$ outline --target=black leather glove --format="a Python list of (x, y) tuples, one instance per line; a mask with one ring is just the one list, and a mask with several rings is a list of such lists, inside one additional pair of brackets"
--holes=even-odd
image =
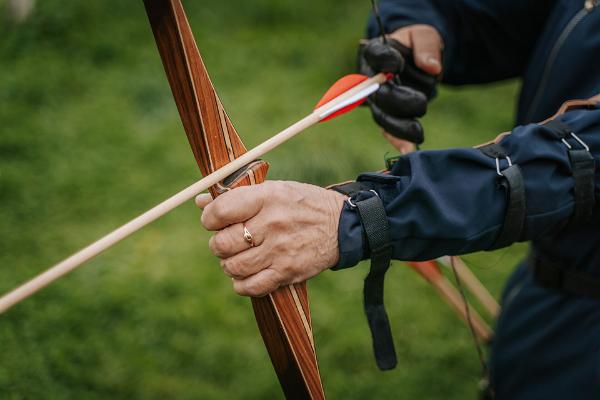
[(438, 78), (423, 71), (415, 65), (411, 50), (396, 40), (388, 38), (385, 45), (380, 38), (367, 41), (363, 41), (359, 47), (358, 60), (360, 73), (365, 75), (372, 76), (379, 72), (388, 72), (394, 74), (394, 78), (385, 83), (379, 90), (368, 98), (367, 103), (371, 110), (375, 122), (391, 135), (418, 144), (424, 141), (423, 129), (417, 118), (421, 117), (426, 113), (428, 100), (436, 96), (436, 85)]

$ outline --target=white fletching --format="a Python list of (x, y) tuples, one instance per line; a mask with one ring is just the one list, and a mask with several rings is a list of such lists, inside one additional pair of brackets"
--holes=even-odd
[(331, 108), (326, 110), (319, 114), (319, 120), (323, 119), (340, 110), (364, 98), (365, 98), (379, 89), (380, 85), (379, 83), (373, 83), (357, 93), (353, 96), (338, 104)]

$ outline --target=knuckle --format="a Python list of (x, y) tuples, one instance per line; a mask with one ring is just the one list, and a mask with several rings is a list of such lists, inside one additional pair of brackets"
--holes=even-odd
[(285, 193), (291, 188), (289, 182), (283, 181), (266, 181), (267, 185), (263, 188), (265, 196), (267, 200), (272, 199), (278, 201), (285, 197)]
[(224, 273), (228, 276), (233, 277), (229, 272), (227, 267), (227, 263), (226, 260), (222, 259), (220, 262), (220, 265), (223, 270)]
[(246, 290), (249, 295), (253, 297), (260, 297), (264, 296), (269, 293), (268, 292), (267, 286), (264, 281), (255, 281), (250, 283), (246, 286)]
[(238, 295), (243, 296), (247, 296), (250, 295), (246, 292), (245, 287), (242, 281), (239, 281), (235, 279), (232, 280), (233, 289)]
[(216, 236), (213, 236), (209, 238), (208, 244), (209, 250), (215, 255), (217, 255), (217, 248), (215, 244), (216, 240)]
[(208, 209), (210, 213), (209, 215), (213, 220), (217, 221), (224, 218), (226, 214), (226, 211), (224, 205), (223, 207), (223, 202), (216, 201), (212, 203), (211, 202), (211, 207)]
[(298, 262), (297, 258), (285, 255), (281, 257), (278, 261), (278, 265), (279, 279), (281, 283), (289, 281), (293, 279), (296, 272), (295, 269), (295, 263)]
[(269, 221), (269, 224), (270, 230), (278, 231), (279, 232), (283, 230), (287, 225), (283, 219), (280, 216), (276, 215)]
[(262, 189), (267, 190), (271, 190), (278, 185), (279, 181), (270, 180), (266, 180), (261, 186)]
[(278, 264), (283, 256), (285, 258), (285, 254), (289, 254), (294, 250), (290, 246), (290, 244), (279, 235), (271, 244), (271, 251), (273, 255), (277, 257)]
[(244, 272), (243, 274), (244, 269), (241, 263), (234, 259), (228, 258), (230, 259), (225, 259), (221, 261), (221, 266), (227, 275), (236, 278), (240, 278), (244, 277)]
[(281, 232), (289, 228), (289, 221), (290, 215), (283, 210), (272, 210), (272, 212), (268, 215), (266, 223), (269, 230), (273, 230)]
[(209, 243), (209, 247), (213, 253), (217, 256), (223, 255), (227, 252), (230, 247), (230, 239), (224, 233), (220, 232), (215, 235), (210, 239)]
[(256, 186), (255, 187), (256, 190), (254, 192), (257, 197), (269, 198), (269, 195), (276, 191), (274, 188), (274, 182), (272, 181), (266, 181), (261, 184)]

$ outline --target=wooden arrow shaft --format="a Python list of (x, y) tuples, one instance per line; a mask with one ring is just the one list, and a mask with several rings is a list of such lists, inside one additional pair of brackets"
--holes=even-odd
[(313, 125), (319, 122), (322, 114), (346, 101), (371, 84), (385, 81), (385, 76), (381, 74), (368, 80), (328, 103), (249, 151), (188, 187), (86, 247), (0, 298), (0, 314), (81, 265), (177, 207), (195, 196), (220, 182), (232, 174)]

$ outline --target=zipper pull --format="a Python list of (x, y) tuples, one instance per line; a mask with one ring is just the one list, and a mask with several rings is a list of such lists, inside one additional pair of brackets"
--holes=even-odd
[(584, 6), (587, 11), (591, 11), (592, 9), (598, 5), (598, 0), (586, 0)]

